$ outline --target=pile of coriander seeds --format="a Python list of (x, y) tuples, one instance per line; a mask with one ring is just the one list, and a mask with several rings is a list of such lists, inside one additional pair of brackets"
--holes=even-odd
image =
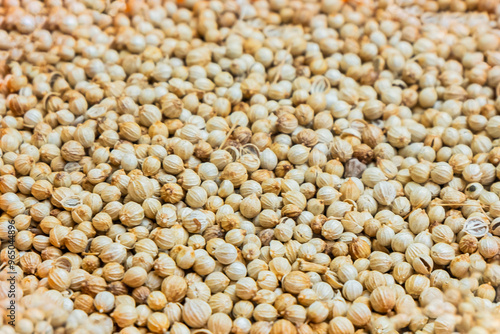
[(0, 11), (0, 334), (397, 334), (500, 333), (500, 3), (496, 0), (125, 0), (3, 0)]

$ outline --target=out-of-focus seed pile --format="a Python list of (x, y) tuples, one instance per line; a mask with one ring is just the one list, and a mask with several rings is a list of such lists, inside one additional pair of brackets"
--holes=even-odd
[[(500, 115), (500, 6), (497, 0), (381, 0), (375, 3), (334, 0), (312, 1), (162, 1), (46, 0), (5, 0), (0, 10), (1, 88), (0, 232), (2, 269), (0, 286), (1, 334), (86, 334), (190, 333), (233, 334), (468, 333), (498, 333), (500, 329)], [(16, 271), (16, 327), (8, 325), (9, 271)], [(14, 220), (15, 269), (7, 267), (10, 220)]]

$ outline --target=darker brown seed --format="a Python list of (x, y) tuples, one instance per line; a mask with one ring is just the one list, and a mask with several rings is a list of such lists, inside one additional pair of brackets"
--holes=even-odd
[(273, 239), (274, 241), (274, 230), (272, 229), (264, 229), (258, 233), (258, 237), (260, 238), (262, 245), (263, 246), (269, 246), (270, 243)]
[(151, 293), (150, 289), (145, 286), (140, 286), (142, 287), (135, 288), (132, 293), (131, 295), (138, 305), (139, 304), (145, 304), (150, 293)]
[(373, 151), (368, 145), (364, 144), (356, 145), (353, 149), (353, 157), (358, 159), (362, 163), (366, 164), (370, 163), (373, 159), (374, 153), (373, 155)]
[(124, 283), (120, 282), (113, 282), (109, 284), (107, 290), (112, 293), (116, 296), (121, 295), (128, 294), (128, 289), (126, 285)]
[(353, 158), (346, 162), (345, 166), (344, 177), (346, 178), (353, 177), (360, 178), (367, 167), (364, 163), (360, 162), (357, 158)]
[(223, 229), (219, 226), (218, 225), (214, 225), (209, 227), (203, 232), (203, 236), (204, 238), (207, 242), (210, 240), (214, 238), (224, 238), (225, 233)]

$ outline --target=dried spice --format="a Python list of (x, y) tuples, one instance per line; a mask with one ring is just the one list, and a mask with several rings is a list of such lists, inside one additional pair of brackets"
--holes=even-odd
[(9, 305), (9, 276), (16, 272), (16, 326), (10, 326), (6, 307), (1, 309), (0, 333), (240, 334), (323, 333), (497, 333), (499, 328), (500, 246), (500, 64), (499, 3), (491, 0), (445, 1), (334, 0), (206, 1), (8, 1), (0, 9), (0, 48), (3, 52), (0, 70), (0, 258), (3, 264), (12, 259), (14, 265), (0, 267), (0, 302)]

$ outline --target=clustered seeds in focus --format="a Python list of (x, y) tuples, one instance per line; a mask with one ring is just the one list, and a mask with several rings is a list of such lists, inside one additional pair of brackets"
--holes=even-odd
[(176, 1), (156, 0), (107, 1), (101, 0), (5, 0), (0, 8), (0, 218), (1, 262), (8, 262), (9, 223), (15, 222), (16, 324), (8, 325), (8, 267), (0, 272), (0, 334), (359, 334), (363, 333), (476, 334), (500, 333), (500, 3), (495, 0), (365, 0)]

